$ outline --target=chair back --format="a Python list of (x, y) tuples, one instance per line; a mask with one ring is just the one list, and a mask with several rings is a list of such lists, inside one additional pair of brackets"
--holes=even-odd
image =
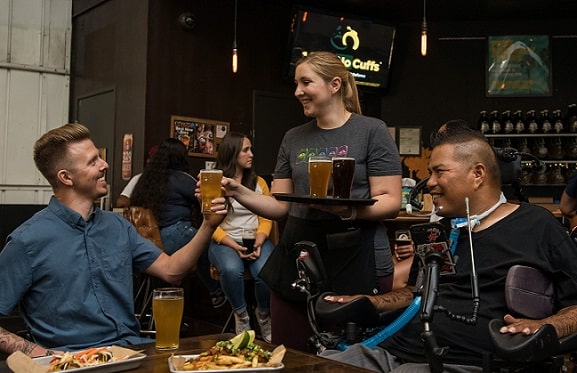
[(152, 242), (162, 250), (163, 246), (160, 231), (158, 224), (151, 210), (147, 208), (138, 206), (125, 207), (123, 211), (123, 216), (135, 226), (139, 234)]

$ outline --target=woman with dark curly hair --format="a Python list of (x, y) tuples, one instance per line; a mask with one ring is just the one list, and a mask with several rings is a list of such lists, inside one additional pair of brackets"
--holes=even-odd
[[(190, 168), (187, 150), (182, 142), (173, 138), (168, 138), (160, 144), (158, 150), (147, 165), (131, 196), (131, 205), (149, 208), (153, 213), (159, 225), (165, 253), (170, 255), (180, 248), (194, 236), (201, 221), (200, 206), (195, 194), (197, 180), (189, 173)], [(198, 276), (210, 291), (213, 308), (220, 307), (226, 303), (226, 299), (223, 294), (218, 281), (212, 280), (210, 276), (207, 251), (206, 249), (199, 259), (197, 271)]]

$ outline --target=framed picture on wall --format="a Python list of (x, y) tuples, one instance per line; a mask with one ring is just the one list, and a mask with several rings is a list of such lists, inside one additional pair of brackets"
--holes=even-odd
[(399, 151), (400, 155), (421, 155), (421, 127), (398, 127), (398, 141)]
[(552, 96), (552, 74), (550, 40), (549, 35), (509, 35), (507, 36), (489, 36), (488, 41), (486, 79), (486, 90), (487, 96)]
[(230, 125), (228, 122), (190, 117), (173, 115), (171, 118), (170, 136), (183, 142), (187, 148), (189, 156), (208, 158), (216, 158), (219, 146), (224, 136), (228, 133)]

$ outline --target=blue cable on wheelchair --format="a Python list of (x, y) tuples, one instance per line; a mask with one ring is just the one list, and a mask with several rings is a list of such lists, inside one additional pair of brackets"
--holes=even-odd
[[(401, 315), (396, 318), (393, 322), (371, 337), (361, 342), (360, 343), (372, 349), (388, 338), (393, 335), (403, 327), (416, 315), (420, 308), (421, 302), (421, 296), (416, 296), (410, 305), (405, 309)], [(336, 349), (343, 351), (352, 346), (344, 341), (342, 341), (337, 344)]]

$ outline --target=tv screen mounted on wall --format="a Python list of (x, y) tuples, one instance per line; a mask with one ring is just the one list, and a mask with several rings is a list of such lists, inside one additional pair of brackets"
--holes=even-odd
[(339, 56), (345, 65), (356, 79), (357, 85), (381, 89), (387, 87), (395, 34), (395, 27), (367, 19), (341, 16), (301, 9), (296, 9), (293, 15), (289, 37), (290, 59), (287, 74), (289, 79), (293, 79), (296, 61), (301, 57), (313, 51), (330, 51)]

